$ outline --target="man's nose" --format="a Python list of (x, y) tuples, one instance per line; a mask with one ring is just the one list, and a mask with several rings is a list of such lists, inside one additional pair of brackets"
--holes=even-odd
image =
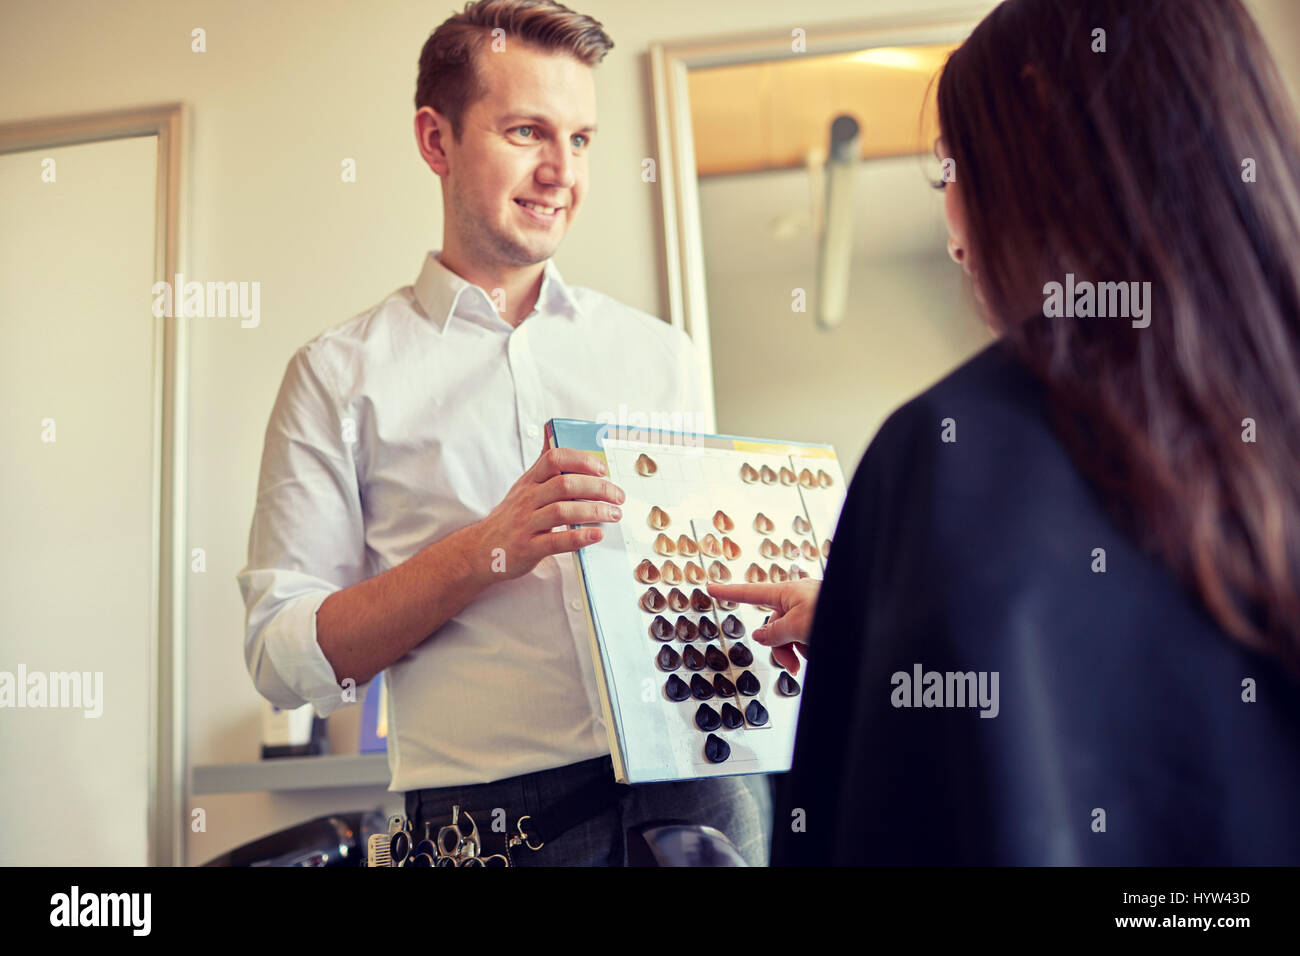
[(549, 149), (538, 171), (538, 179), (547, 185), (567, 189), (572, 188), (576, 181), (576, 164), (570, 151), (562, 146), (556, 146)]

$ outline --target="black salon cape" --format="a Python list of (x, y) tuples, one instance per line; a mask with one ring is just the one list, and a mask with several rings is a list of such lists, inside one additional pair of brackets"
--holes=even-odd
[[(1231, 642), (1164, 566), (1122, 535), (1049, 427), (1047, 407), (1036, 382), (996, 343), (888, 418), (855, 473), (836, 532), (816, 615), (792, 771), (776, 779), (773, 865), (944, 864), (1037, 865), (1189, 865), (1300, 864), (1300, 688), (1268, 660)], [(891, 674), (925, 670), (999, 672), (999, 713), (981, 718), (979, 708), (895, 708)], [(956, 442), (941, 442), (945, 419), (953, 419)], [(1105, 573), (1093, 572), (1095, 548), (1105, 550)], [(1255, 703), (1243, 702), (1246, 679), (1254, 680)]]

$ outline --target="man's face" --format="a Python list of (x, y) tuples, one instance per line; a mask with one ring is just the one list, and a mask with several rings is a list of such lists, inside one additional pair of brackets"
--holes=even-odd
[[(588, 173), (587, 154), (596, 126), (594, 70), (566, 54), (540, 51), (507, 37), (506, 50), (494, 53), (488, 43), (478, 55), (477, 69), (488, 93), (466, 109), (459, 143), (448, 132), (441, 138), (450, 169), (443, 188), (451, 226), (467, 251), (480, 263), (512, 267), (532, 265), (551, 257), (568, 230), (585, 195)], [(527, 202), (544, 208), (527, 208)]]

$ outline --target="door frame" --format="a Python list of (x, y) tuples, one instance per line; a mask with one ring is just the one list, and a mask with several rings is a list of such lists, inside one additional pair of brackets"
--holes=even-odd
[[(177, 317), (154, 318), (152, 369), (152, 461), (149, 677), (148, 860), (152, 866), (184, 865), (186, 834), (183, 824), (187, 762), (186, 685), (187, 537), (188, 329)], [(34, 119), (0, 125), (0, 154), (147, 136), (157, 136), (156, 191), (153, 271), (156, 278), (167, 280), (186, 271), (185, 195), (190, 112), (181, 102), (116, 111)]]

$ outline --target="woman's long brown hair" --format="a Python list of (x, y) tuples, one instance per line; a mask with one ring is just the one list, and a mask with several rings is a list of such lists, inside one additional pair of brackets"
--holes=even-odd
[[(955, 179), (965, 211), (971, 266), (988, 318), (1047, 387), (1057, 427), (1079, 468), (1100, 488), (1122, 522), (1194, 591), (1227, 634), (1300, 670), (1300, 192), (1300, 141), (1295, 112), (1256, 25), (1237, 0), (1008, 0), (993, 11), (949, 58), (938, 83), (938, 107), (944, 154), (955, 161)], [(1048, 318), (1044, 285), (1065, 282), (1068, 272), (1079, 282), (1150, 282), (1149, 325), (1136, 328), (1128, 318)]]

